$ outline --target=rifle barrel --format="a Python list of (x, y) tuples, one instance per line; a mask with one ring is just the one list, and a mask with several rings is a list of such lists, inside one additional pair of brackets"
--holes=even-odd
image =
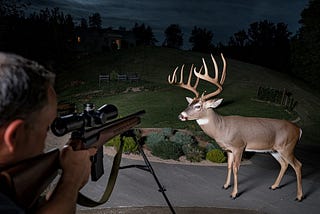
[[(111, 139), (117, 135), (129, 130), (130, 129), (140, 123), (141, 119), (140, 120), (140, 116), (145, 113), (144, 109), (140, 111), (132, 114), (122, 118), (120, 118), (110, 122), (98, 127), (92, 128), (89, 129), (85, 131), (84, 136), (85, 139), (90, 138), (93, 136), (98, 135), (99, 140), (89, 146), (90, 147), (94, 147), (92, 146), (98, 147), (102, 146), (107, 141)], [(85, 146), (88, 148), (88, 145)]]

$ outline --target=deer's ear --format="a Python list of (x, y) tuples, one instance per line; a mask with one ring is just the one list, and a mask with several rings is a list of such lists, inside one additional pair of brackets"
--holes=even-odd
[(207, 100), (205, 103), (205, 108), (215, 108), (217, 107), (222, 103), (223, 99), (221, 98), (222, 99), (217, 99)]
[(192, 103), (193, 99), (189, 97), (186, 97), (186, 99), (189, 104)]

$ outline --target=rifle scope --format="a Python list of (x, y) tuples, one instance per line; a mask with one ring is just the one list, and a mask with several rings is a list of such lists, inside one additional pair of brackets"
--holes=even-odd
[(99, 109), (95, 110), (95, 106), (91, 103), (86, 103), (88, 104), (84, 104), (84, 108), (83, 113), (77, 114), (76, 113), (63, 116), (56, 118), (51, 125), (51, 129), (55, 136), (62, 136), (72, 131), (79, 130), (83, 130), (87, 127), (93, 127), (104, 124), (109, 120), (116, 118), (118, 115), (118, 111), (117, 107), (111, 104), (106, 104), (102, 105)]

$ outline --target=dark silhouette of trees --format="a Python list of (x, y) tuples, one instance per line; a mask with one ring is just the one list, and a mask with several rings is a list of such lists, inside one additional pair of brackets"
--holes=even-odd
[(89, 26), (90, 28), (101, 29), (102, 23), (101, 17), (99, 13), (93, 13), (93, 14), (89, 16)]
[(2, 51), (13, 52), (41, 62), (45, 64), (50, 61), (58, 61), (64, 58), (69, 53), (74, 41), (74, 25), (72, 17), (69, 15), (64, 15), (58, 8), (50, 9), (44, 9), (37, 13), (30, 14), (29, 17), (25, 17), (23, 10), (28, 6), (17, 1), (9, 1), (1, 0), (1, 3), (6, 3), (0, 5), (1, 16), (0, 21), (0, 48)]
[(88, 27), (88, 23), (86, 19), (85, 18), (81, 18), (80, 21), (80, 28), (83, 29), (87, 29)]
[(148, 26), (146, 27), (144, 23), (140, 25), (137, 23), (135, 23), (135, 25), (132, 29), (133, 32), (136, 38), (136, 44), (139, 45), (149, 45), (154, 46), (157, 41), (154, 36), (153, 32), (150, 26)]
[(320, 90), (319, 80), (320, 82), (320, 11), (320, 0), (310, 0), (308, 6), (302, 11), (301, 15), (301, 19), (299, 22), (301, 26), (298, 32), (292, 40), (292, 53), (291, 62), (292, 70), (293, 74)]
[(238, 47), (242, 48), (248, 45), (249, 41), (249, 38), (245, 30), (240, 30), (239, 32), (235, 33), (234, 33), (233, 37), (230, 37), (228, 45), (231, 46)]
[(38, 13), (34, 13), (29, 16), (26, 20), (27, 25), (25, 27), (29, 29), (30, 33), (27, 32), (23, 34), (30, 45), (27, 46), (33, 46), (33, 51), (28, 53), (38, 57), (45, 57), (53, 59), (60, 59), (64, 57), (71, 49), (75, 38), (74, 31), (74, 26), (73, 19), (71, 15), (66, 15), (57, 8), (51, 9), (46, 8)]
[(29, 4), (30, 3), (23, 2), (20, 0), (0, 0), (0, 17), (23, 17), (24, 15), (24, 11), (27, 7)]
[(192, 51), (195, 51), (207, 53), (211, 51), (212, 51), (213, 47), (212, 41), (213, 37), (213, 33), (205, 28), (199, 28), (196, 26), (194, 26), (194, 28), (191, 33), (191, 35), (189, 39), (189, 41), (192, 45)]
[(282, 23), (275, 24), (266, 20), (264, 21), (252, 23), (248, 31), (248, 35), (249, 37), (253, 60), (257, 63), (264, 66), (276, 69), (280, 71), (288, 71), (288, 67), (290, 47), (290, 38), (291, 32), (288, 31), (286, 24)]
[(289, 71), (290, 45), (290, 38), (291, 32), (288, 31), (286, 24), (282, 23), (275, 24), (266, 20), (258, 22), (255, 22), (250, 25), (247, 31), (241, 30), (230, 37), (229, 42), (227, 47), (221, 47), (222, 51), (228, 53), (228, 55), (236, 59), (237, 59), (261, 65), (278, 70), (279, 71), (285, 72)]
[(166, 28), (165, 33), (165, 40), (163, 44), (163, 46), (167, 47), (172, 48), (180, 49), (183, 44), (183, 34), (179, 25), (177, 24), (172, 24)]

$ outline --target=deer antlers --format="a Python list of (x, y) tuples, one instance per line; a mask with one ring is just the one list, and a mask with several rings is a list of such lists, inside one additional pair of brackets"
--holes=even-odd
[[(191, 86), (191, 79), (192, 77), (193, 63), (190, 69), (189, 76), (187, 84), (184, 84), (183, 81), (183, 73), (184, 65), (182, 65), (180, 75), (180, 81), (178, 84), (177, 81), (176, 73), (178, 69), (178, 65), (176, 68), (173, 74), (171, 79), (169, 74), (168, 79), (169, 84), (174, 84), (193, 92), (198, 98), (199, 94), (196, 89), (198, 85), (199, 81), (199, 79), (198, 77), (194, 85), (195, 86)], [(200, 71), (202, 68), (201, 66), (201, 68)]]
[[(226, 74), (226, 61), (222, 53), (221, 56), (223, 63), (223, 68), (220, 82), (219, 83), (218, 77), (219, 75), (217, 63), (212, 55), (211, 56), (212, 61), (213, 61), (215, 73), (215, 77), (214, 78), (210, 77), (208, 73), (208, 69), (204, 59), (202, 57), (203, 64), (197, 73), (196, 68), (196, 67), (191, 66), (188, 80), (187, 84), (184, 84), (183, 79), (183, 73), (184, 65), (182, 65), (180, 75), (180, 80), (177, 84), (177, 79), (176, 74), (178, 67), (174, 70), (172, 77), (169, 74), (168, 79), (169, 84), (173, 84), (186, 89), (193, 92), (198, 99), (199, 95), (199, 94), (196, 89), (198, 85), (199, 81), (199, 78), (209, 82), (217, 86), (217, 90), (211, 93), (202, 96), (202, 99), (206, 100), (219, 94), (223, 90), (222, 86), (225, 80)], [(192, 70), (197, 78), (195, 83), (194, 86), (191, 86)], [(202, 75), (202, 71), (203, 67), (205, 71)]]

